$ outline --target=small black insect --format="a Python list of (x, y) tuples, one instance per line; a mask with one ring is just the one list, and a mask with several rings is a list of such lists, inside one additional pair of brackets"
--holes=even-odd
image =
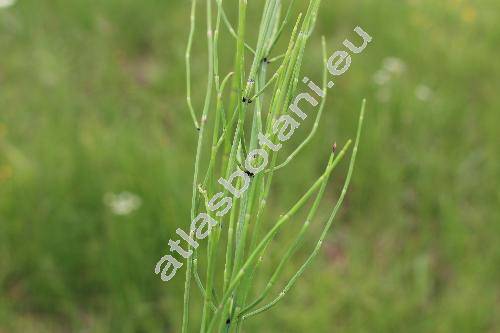
[(245, 172), (248, 176), (253, 177), (254, 177), (254, 174), (247, 170), (245, 170)]
[(229, 317), (226, 321), (226, 325), (230, 324), (231, 323), (231, 319)]

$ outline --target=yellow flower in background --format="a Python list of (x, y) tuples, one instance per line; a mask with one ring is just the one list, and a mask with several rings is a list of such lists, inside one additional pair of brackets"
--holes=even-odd
[(458, 14), (462, 20), (463, 21), (467, 23), (472, 23), (476, 21), (477, 15), (477, 11), (473, 5), (468, 1), (460, 0), (448, 0), (448, 4), (450, 9)]
[(465, 21), (467, 23), (474, 23), (477, 17), (477, 12), (475, 8), (469, 5), (466, 5), (463, 9), (461, 14), (463, 21)]

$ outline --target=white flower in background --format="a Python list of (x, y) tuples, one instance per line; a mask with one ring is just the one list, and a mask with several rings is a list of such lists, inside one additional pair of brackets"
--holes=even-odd
[(387, 71), (383, 70), (378, 70), (373, 76), (373, 81), (378, 85), (383, 85), (389, 82), (391, 78), (389, 73)]
[(394, 57), (388, 57), (383, 60), (382, 68), (376, 72), (373, 76), (373, 80), (376, 85), (382, 86), (390, 82), (395, 76), (399, 76), (404, 72), (406, 68), (406, 64), (401, 59)]
[(389, 83), (395, 79), (399, 79), (397, 78), (406, 71), (406, 64), (402, 59), (395, 57), (388, 57), (382, 60), (382, 67), (373, 75), (372, 79), (375, 84), (379, 86), (376, 95), (377, 100), (384, 103), (388, 102), (391, 98), (392, 94), (391, 90), (394, 85)]
[(432, 90), (427, 86), (422, 84), (420, 85), (418, 85), (415, 90), (415, 94), (416, 98), (422, 101), (427, 101), (431, 99), (433, 94)]
[(139, 208), (142, 202), (140, 197), (132, 193), (126, 191), (117, 194), (113, 193), (106, 193), (104, 196), (104, 202), (110, 209), (114, 214), (123, 216), (128, 215)]
[(394, 57), (389, 57), (384, 59), (383, 64), (383, 68), (388, 72), (394, 74), (401, 74), (405, 71), (406, 67), (406, 65), (402, 59)]
[(7, 8), (15, 4), (16, 0), (0, 0), (0, 9), (3, 8)]

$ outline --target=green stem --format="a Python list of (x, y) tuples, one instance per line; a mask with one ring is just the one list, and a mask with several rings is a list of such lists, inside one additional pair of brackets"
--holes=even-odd
[(295, 283), (319, 252), (324, 241), (338, 211), (342, 204), (348, 189), (352, 175), (356, 159), (364, 118), (366, 100), (363, 100), (360, 115), (356, 139), (350, 162), (348, 171), (345, 182), (343, 186), (341, 194), (337, 203), (333, 209), (331, 214), (323, 229), (322, 233), (313, 251), (306, 261), (292, 277), (286, 285), (282, 292), (272, 301), (263, 307), (242, 316), (242, 321), (265, 311), (269, 309), (278, 303), (294, 285)]
[[(192, 191), (191, 214), (191, 220), (194, 220), (196, 215), (197, 191), (199, 172), (201, 161), (201, 155), (208, 111), (210, 107), (211, 102), (213, 78), (213, 45), (211, 21), (211, 11), (210, 0), (207, 0), (207, 34), (208, 56), (208, 68), (207, 87), (202, 115), (199, 130), (195, 162)], [(193, 263), (193, 255), (187, 261), (187, 267), (186, 271), (183, 307), (182, 333), (187, 333), (189, 324), (189, 315), (190, 291)], [(194, 230), (190, 230), (190, 235), (194, 237)], [(188, 251), (192, 249), (190, 245), (188, 247)]]

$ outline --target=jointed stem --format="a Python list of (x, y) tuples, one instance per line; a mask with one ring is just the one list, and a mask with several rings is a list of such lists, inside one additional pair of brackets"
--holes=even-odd
[[(333, 169), (334, 165), (329, 165), (326, 169), (324, 173), (297, 202), (289, 211), (280, 218), (269, 232), (264, 236), (262, 240), (253, 252), (251, 253), (246, 261), (232, 280), (228, 288), (225, 292), (222, 298), (221, 303), (217, 309), (215, 316), (226, 306), (232, 293), (238, 285), (244, 275), (260, 253), (261, 251), (283, 226), (284, 224), (288, 222), (293, 215), (302, 207), (323, 182), (329, 176)], [(209, 327), (209, 333), (213, 327), (214, 322), (212, 322)]]
[[(289, 211), (263, 232), (266, 201), (269, 196), (275, 171), (285, 166), (309, 143), (316, 132), (325, 106), (327, 79), (326, 66), (323, 71), (322, 82), (323, 95), (317, 114), (309, 134), (283, 163), (278, 163), (278, 152), (267, 147), (268, 159), (265, 172), (252, 174), (246, 160), (248, 153), (262, 146), (262, 134), (274, 143), (278, 138), (275, 128), (276, 120), (288, 112), (288, 108), (297, 91), (305, 48), (315, 23), (321, 0), (310, 0), (305, 16), (299, 15), (284, 54), (270, 58), (271, 54), (289, 19), (294, 0), (288, 2), (285, 17), (281, 19), (283, 0), (266, 0), (262, 14), (255, 50), (245, 42), (246, 32), (247, 0), (238, 0), (238, 25), (236, 31), (232, 26), (224, 10), (222, 0), (206, 0), (206, 13), (208, 60), (207, 88), (200, 121), (198, 121), (191, 99), (191, 73), (190, 60), (195, 28), (196, 0), (191, 0), (190, 31), (186, 51), (186, 73), (187, 105), (195, 127), (199, 129), (192, 187), (191, 220), (203, 209), (220, 217), (219, 224), (209, 231), (205, 275), (198, 274), (198, 251), (189, 244), (187, 249), (194, 253), (187, 261), (181, 333), (187, 333), (189, 329), (189, 313), (191, 282), (193, 276), (203, 298), (203, 310), (201, 318), (200, 332), (240, 332), (243, 320), (269, 309), (281, 300), (316, 255), (345, 196), (351, 177), (359, 141), (365, 106), (363, 102), (358, 131), (346, 181), (339, 199), (312, 254), (286, 285), (281, 294), (265, 306), (255, 309), (270, 293), (293, 255), (300, 246), (321, 202), (331, 173), (346, 153), (351, 141), (336, 156), (332, 154), (323, 173)], [(306, 219), (294, 240), (287, 248), (264, 289), (252, 303), (246, 303), (257, 269), (268, 248), (277, 234), (309, 200), (315, 197)], [(227, 188), (220, 188), (225, 198), (231, 199), (231, 206), (222, 214), (213, 209), (217, 182), (218, 177), (229, 179), (238, 167), (250, 177), (249, 186), (241, 197), (233, 197)], [(221, 80), (219, 73), (219, 35), (224, 24), (236, 43), (233, 71)], [(218, 286), (216, 279), (217, 266), (225, 259), (220, 296), (216, 297)], [(201, 175), (201, 164), (204, 145), (211, 148), (206, 150), (208, 163), (205, 173)], [(269, 63), (277, 60), (281, 62), (275, 73), (268, 78)], [(246, 49), (251, 51), (253, 58), (246, 74)], [(232, 178), (234, 188), (241, 188), (244, 179)], [(212, 8), (217, 9), (215, 28), (212, 32)], [(211, 128), (211, 146), (207, 141), (206, 129)], [(323, 37), (323, 60), (326, 64), (326, 45)], [(230, 94), (225, 88), (231, 78)], [(229, 95), (229, 102), (226, 107), (224, 94)], [(227, 227), (227, 236), (220, 237)], [(194, 238), (194, 230), (190, 230), (190, 236)], [(207, 126), (208, 116), (212, 122)], [(216, 99), (212, 106), (212, 95)], [(226, 252), (220, 256), (221, 249)]]
[(319, 252), (324, 241), (338, 211), (342, 204), (348, 189), (352, 175), (357, 154), (364, 118), (366, 100), (363, 100), (360, 115), (356, 139), (351, 158), (347, 175), (340, 197), (323, 229), (322, 233), (312, 253), (300, 268), (292, 277), (286, 285), (282, 292), (272, 301), (263, 307), (249, 313), (243, 315), (242, 318), (244, 320), (267, 310), (279, 302), (293, 286), (297, 280), (302, 274)]
[[(208, 68), (207, 87), (202, 115), (199, 130), (194, 172), (192, 189), (191, 216), (191, 220), (194, 220), (196, 214), (197, 202), (197, 191), (199, 171), (201, 160), (201, 155), (208, 112), (211, 102), (213, 78), (213, 48), (211, 6), (211, 0), (207, 0), (207, 33), (208, 55)], [(193, 257), (189, 257), (187, 261), (183, 307), (182, 333), (187, 333), (189, 322), (189, 314), (190, 292), (193, 262)], [(190, 230), (190, 235), (194, 236), (194, 230)], [(187, 250), (191, 250), (191, 245), (189, 245)]]
[[(274, 285), (278, 277), (285, 265), (298, 247), (299, 247), (308, 228), (315, 215), (327, 184), (327, 179), (322, 184), (315, 201), (311, 208), (305, 221), (295, 240), (288, 249), (282, 258), (270, 280), (261, 295), (253, 302), (242, 311), (242, 313), (246, 313), (253, 308), (263, 300)], [(333, 160), (333, 154), (328, 164), (331, 165), (335, 168), (343, 158), (351, 143), (349, 140), (337, 157)]]
[(194, 33), (195, 29), (196, 17), (196, 0), (191, 0), (192, 2), (190, 18), (190, 29), (186, 51), (185, 57), (186, 67), (186, 79), (187, 99), (187, 103), (194, 125), (196, 129), (199, 129), (199, 126), (192, 103), (191, 96), (191, 74), (190, 63), (191, 51)]
[(310, 141), (314, 136), (317, 130), (324, 108), (327, 96), (327, 71), (326, 67), (327, 59), (326, 48), (326, 44), (324, 36), (322, 37), (323, 57), (323, 62), (324, 66), (323, 75), (323, 88), (322, 88), (324, 95), (321, 102), (315, 121), (311, 130), (309, 134), (306, 138), (287, 158), (284, 162), (273, 168), (274, 172), (275, 171), (282, 168), (288, 164)]

